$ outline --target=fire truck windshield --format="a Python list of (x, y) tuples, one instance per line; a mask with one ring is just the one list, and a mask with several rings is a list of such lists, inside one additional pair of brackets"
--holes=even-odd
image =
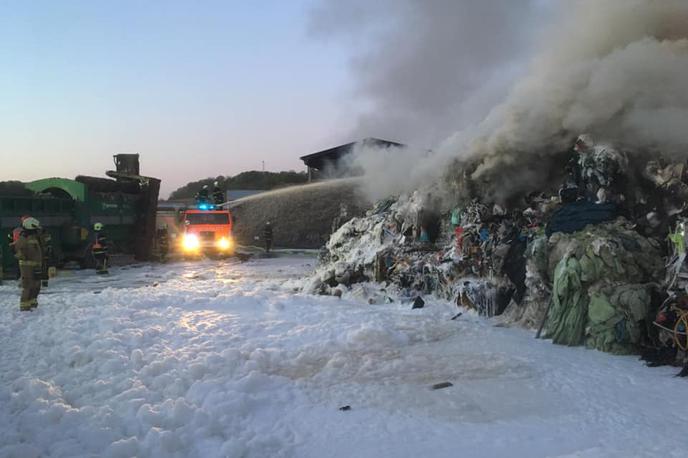
[(186, 215), (186, 219), (190, 225), (225, 225), (229, 224), (229, 215), (225, 213), (190, 213)]

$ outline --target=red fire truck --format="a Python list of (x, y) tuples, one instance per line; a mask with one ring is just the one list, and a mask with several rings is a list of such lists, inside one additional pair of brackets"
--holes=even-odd
[(227, 210), (215, 208), (217, 207), (199, 205), (199, 208), (185, 210), (182, 215), (181, 249), (184, 254), (189, 255), (211, 254), (216, 255), (234, 255), (235, 244), (232, 235), (232, 214)]

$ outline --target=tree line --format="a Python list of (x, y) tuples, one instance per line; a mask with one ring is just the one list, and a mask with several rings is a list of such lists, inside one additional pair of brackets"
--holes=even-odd
[(279, 172), (247, 171), (230, 177), (220, 176), (213, 178), (207, 178), (189, 183), (177, 189), (171, 193), (169, 199), (174, 200), (193, 198), (200, 189), (206, 184), (212, 189), (213, 184), (216, 180), (220, 187), (225, 190), (270, 190), (287, 186), (303, 184), (309, 180), (306, 172), (285, 171)]

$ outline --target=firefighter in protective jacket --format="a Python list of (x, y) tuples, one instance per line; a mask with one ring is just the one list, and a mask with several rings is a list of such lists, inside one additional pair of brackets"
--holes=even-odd
[(224, 203), (225, 203), (225, 194), (221, 187), (219, 186), (219, 182), (215, 181), (213, 184), (212, 196), (214, 205), (218, 206)]
[(91, 249), (93, 257), (95, 261), (96, 274), (107, 274), (108, 272), (109, 250), (107, 237), (103, 231), (104, 227), (102, 223), (94, 223), (94, 240)]
[(157, 229), (157, 236), (156, 236), (158, 247), (159, 261), (163, 263), (167, 262), (169, 251), (169, 237), (168, 228), (165, 223), (161, 228)]
[(265, 252), (268, 253), (272, 250), (273, 234), (273, 229), (270, 221), (267, 221), (264, 226), (262, 235), (265, 246)]
[(39, 233), (40, 227), (39, 220), (29, 217), (22, 220), (22, 231), (18, 238), (14, 244), (15, 255), (19, 261), (22, 291), (20, 302), (20, 311), (28, 311), (38, 307), (37, 298), (41, 288), (41, 281), (43, 257), (42, 246)]

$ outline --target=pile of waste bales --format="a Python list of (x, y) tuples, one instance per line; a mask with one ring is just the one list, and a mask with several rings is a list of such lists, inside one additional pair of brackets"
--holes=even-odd
[(552, 173), (563, 178), (557, 189), (536, 189), (500, 202), (480, 194), (480, 183), (470, 183), (470, 173), (457, 174), (453, 194), (438, 184), (380, 201), (365, 216), (353, 218), (333, 233), (321, 254), (319, 266), (303, 287), (309, 293), (339, 295), (355, 292), (372, 304), (384, 301), (409, 301), (428, 295), (454, 302), (457, 306), (497, 320), (502, 325), (520, 325), (538, 330), (538, 334), (558, 344), (579, 345), (619, 354), (642, 354), (652, 364), (684, 364), (688, 359), (688, 271), (686, 264), (686, 227), (688, 223), (688, 170), (683, 162), (672, 162), (658, 155), (621, 152), (608, 145), (596, 145), (589, 135), (580, 135), (561, 170)]

